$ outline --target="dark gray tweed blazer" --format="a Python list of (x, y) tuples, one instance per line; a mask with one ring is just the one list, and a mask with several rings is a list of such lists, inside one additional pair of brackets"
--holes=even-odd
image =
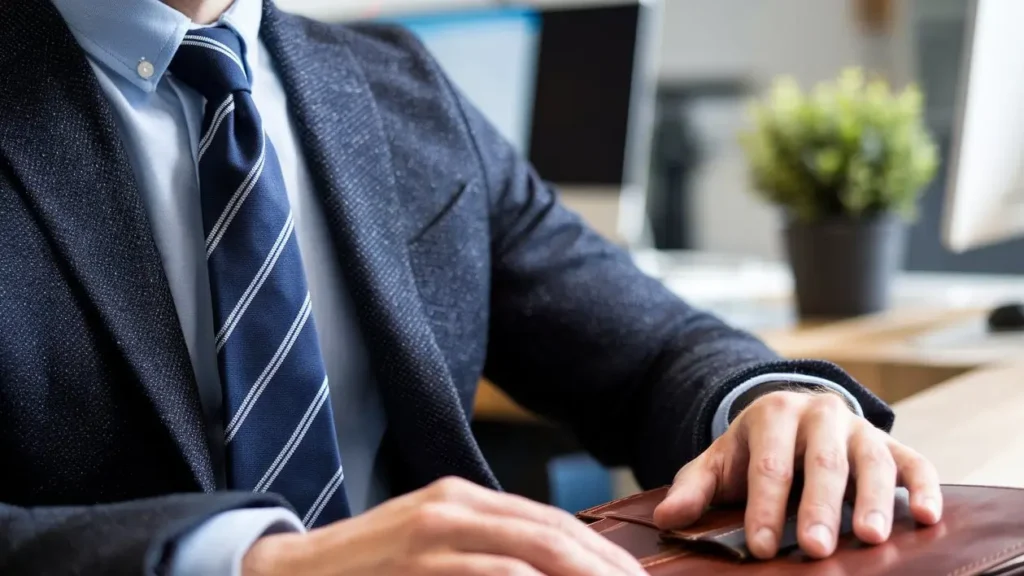
[[(404, 32), (386, 27), (324, 25), (282, 13), (267, 3), (262, 33), (284, 80), (305, 152), (351, 286), (386, 408), (397, 485), (408, 490), (450, 474), (497, 487), (467, 425), (477, 380), (483, 373), (535, 411), (571, 426), (585, 445), (607, 464), (629, 464), (645, 486), (667, 483), (678, 468), (709, 445), (709, 416), (732, 385), (759, 372), (787, 370), (831, 378), (850, 388), (875, 424), (888, 429), (893, 416), (885, 406), (832, 365), (819, 362), (782, 362), (759, 342), (688, 306), (633, 267), (627, 255), (605, 242), (558, 202), (553, 192), (454, 90), (419, 44)], [(276, 498), (218, 491), (216, 427), (205, 424), (184, 340), (133, 175), (102, 93), (82, 53), (55, 10), (44, 0), (5, 0), (0, 15), (0, 574), (149, 574), (158, 572), (177, 535), (222, 509), (280, 504)]]

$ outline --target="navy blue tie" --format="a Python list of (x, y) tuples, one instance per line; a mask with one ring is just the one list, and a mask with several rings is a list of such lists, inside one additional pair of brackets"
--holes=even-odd
[(231, 29), (218, 27), (190, 31), (184, 38), (170, 66), (171, 73), (206, 98), (202, 135), (196, 149), (206, 250), (213, 305), (215, 340), (224, 394), (226, 459), (229, 488), (279, 493), (293, 505), (309, 528), (350, 516), (325, 371), (320, 352), (292, 214), (278, 160), (255, 107), (239, 38)]

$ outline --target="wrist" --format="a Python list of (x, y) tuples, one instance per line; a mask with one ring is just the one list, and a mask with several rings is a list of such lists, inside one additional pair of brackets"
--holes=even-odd
[(251, 546), (242, 559), (241, 576), (275, 576), (286, 574), (293, 576), (306, 573), (297, 570), (301, 559), (307, 553), (308, 539), (304, 533), (282, 533), (261, 537)]

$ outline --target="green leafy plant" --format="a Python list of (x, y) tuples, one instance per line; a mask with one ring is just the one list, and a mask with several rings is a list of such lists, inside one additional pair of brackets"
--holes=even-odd
[(869, 218), (885, 212), (895, 212), (908, 219), (915, 217), (917, 201), (923, 188), (934, 176), (938, 163), (937, 149), (922, 120), (923, 96), (914, 85), (894, 94), (882, 79), (866, 80), (862, 69), (851, 68), (843, 71), (836, 81), (822, 84), (806, 94), (790, 76), (776, 79), (766, 98), (751, 105), (753, 128), (741, 135), (741, 142), (749, 162), (754, 186), (760, 195), (786, 209), (793, 217), (806, 222), (835, 218)]

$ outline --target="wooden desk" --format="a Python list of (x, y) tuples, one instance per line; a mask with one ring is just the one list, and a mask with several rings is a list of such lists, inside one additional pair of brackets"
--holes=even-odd
[(1003, 364), (976, 370), (920, 393), (894, 405), (897, 416), (893, 437), (918, 450), (935, 464), (942, 482), (999, 485), (1024, 487), (1024, 363)]
[[(1024, 349), (1024, 337), (1012, 346), (986, 335), (981, 327), (988, 309), (972, 308), (903, 308), (875, 315), (827, 324), (810, 329), (778, 331), (761, 335), (766, 342), (784, 356), (791, 358), (821, 358), (837, 363), (864, 385), (888, 403), (894, 403), (969, 371), (1011, 358)], [(967, 335), (952, 343), (937, 342), (936, 335), (965, 330)]]

